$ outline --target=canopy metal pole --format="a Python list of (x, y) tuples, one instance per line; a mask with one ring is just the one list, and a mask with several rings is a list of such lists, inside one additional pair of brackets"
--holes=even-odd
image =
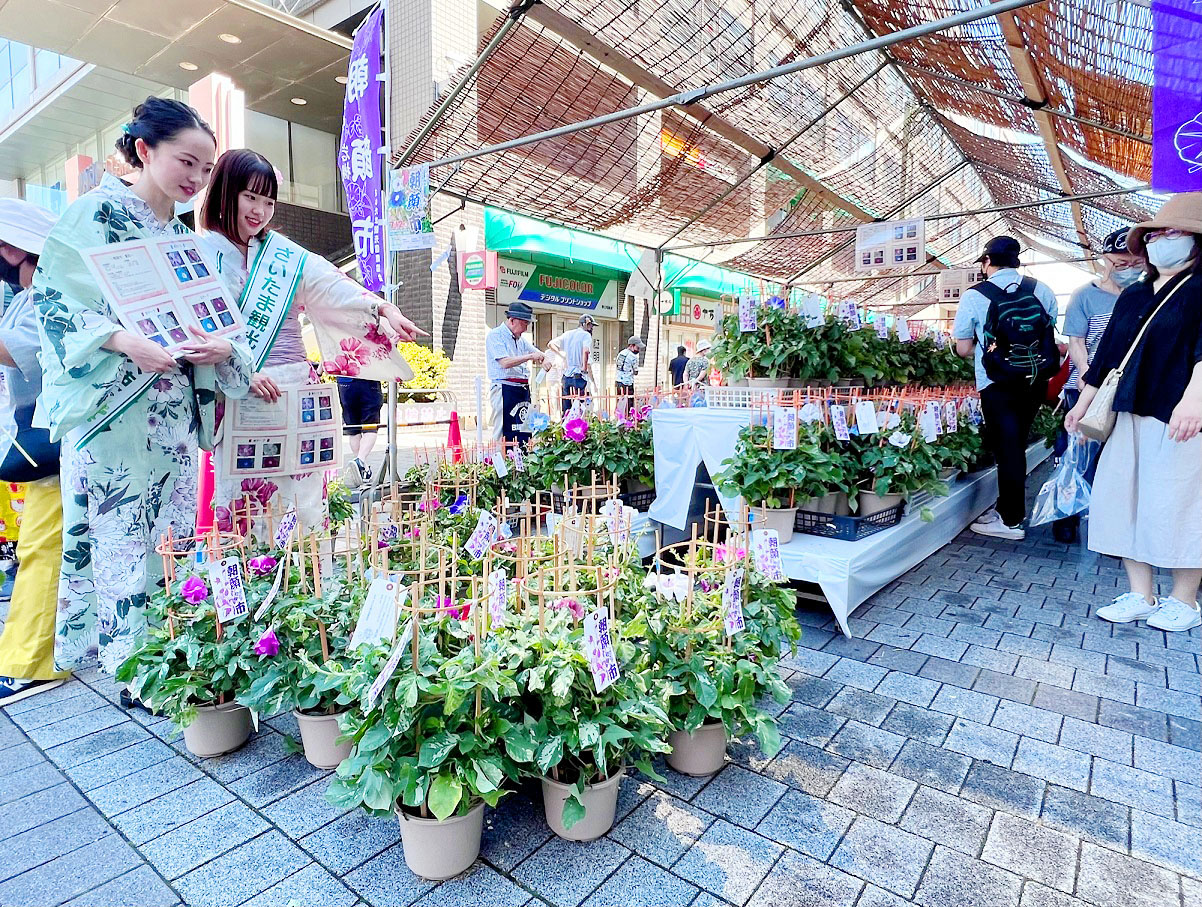
[[(846, 47), (709, 86), (678, 93), (657, 101), (626, 109), (433, 161), (431, 167), (444, 166), (493, 154), (621, 121), (670, 107), (685, 107), (717, 94), (723, 93), (894, 45), (902, 42), (1037, 4), (1044, 0), (999, 0), (993, 3), (889, 34), (868, 39)], [(443, 102), (430, 121), (406, 151), (407, 156), (432, 130), (432, 125), (449, 104)]]

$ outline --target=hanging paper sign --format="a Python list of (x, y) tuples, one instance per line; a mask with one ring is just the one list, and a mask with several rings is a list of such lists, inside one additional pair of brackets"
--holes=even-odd
[(1198, 79), (1198, 49), (1202, 44), (1202, 21), (1197, 0), (1154, 0), (1151, 4), (1152, 32), (1152, 188), (1158, 193), (1202, 191), (1202, 91)]
[(497, 519), (487, 511), (481, 511), (478, 518), (477, 523), (471, 535), (464, 546), (464, 550), (475, 560), (480, 560), (489, 546), (498, 538), (499, 526)]
[(608, 531), (615, 545), (625, 545), (629, 539), (633, 516), (637, 511), (619, 503), (617, 506), (611, 507), (606, 517)]
[(251, 619), (256, 622), (260, 620), (267, 612), (271, 604), (277, 596), (280, 590), (285, 572), (288, 568), (288, 559), (284, 558), (278, 564), (274, 581), (267, 594)]
[(289, 544), (292, 534), (296, 528), (298, 520), (297, 511), (293, 509), (284, 514), (276, 528), (274, 539), (275, 548), (284, 548)]
[(939, 271), (936, 276), (936, 295), (941, 303), (952, 303), (957, 302), (965, 291), (986, 278), (980, 271), (978, 266), (959, 268), (948, 268)]
[(744, 333), (757, 331), (758, 326), (756, 308), (756, 302), (754, 298), (748, 295), (744, 295), (739, 297), (739, 306), (738, 310), (740, 331)]
[(801, 407), (799, 414), (801, 420), (807, 424), (811, 424), (821, 420), (821, 409), (816, 403), (808, 402)]
[(520, 446), (515, 446), (508, 451), (508, 457), (513, 463), (515, 471), (520, 472), (524, 471), (524, 458)]
[(353, 650), (364, 644), (375, 645), (384, 641), (391, 641), (395, 634), (398, 614), (397, 599), (404, 592), (398, 580), (378, 574), (373, 579), (349, 644), (349, 648)]
[(937, 348), (941, 350), (945, 348), (947, 340), (946, 335), (943, 331), (939, 330), (935, 332), (935, 344)]
[(931, 413), (933, 423), (938, 434), (944, 433), (944, 427), (942, 423), (942, 413), (940, 405), (934, 401), (928, 401), (926, 407), (927, 411)]
[(508, 582), (504, 569), (499, 568), (488, 575), (488, 596), (490, 620), (492, 626), (497, 627), (504, 625)]
[(724, 626), (728, 636), (732, 636), (745, 630), (745, 621), (741, 605), (744, 574), (744, 567), (731, 569), (727, 574), (723, 589)]
[(873, 434), (880, 430), (877, 420), (876, 411), (871, 401), (861, 400), (855, 406), (856, 425), (861, 435)]
[(419, 249), (432, 249), (435, 244), (435, 236), (429, 214), (430, 189), (429, 168), (427, 163), (415, 166), (395, 169), (388, 171), (389, 180), (386, 213), (389, 247), (391, 251), (407, 251)]
[(509, 473), (509, 469), (506, 456), (499, 451), (492, 456), (492, 464), (495, 472), (498, 478), (505, 478)]
[(813, 294), (808, 294), (802, 301), (802, 312), (806, 320), (806, 326), (809, 328), (815, 328), (824, 324), (825, 320), (820, 303), (820, 297)]
[(400, 639), (398, 639), (388, 659), (370, 687), (364, 703), (366, 710), (370, 713), (388, 681), (394, 674), (412, 635), (412, 623), (407, 623)]
[(599, 608), (586, 616), (584, 624), (584, 655), (589, 662), (597, 693), (600, 693), (618, 679), (619, 669), (611, 640), (608, 614), (604, 608)]
[(924, 258), (923, 252), (925, 245), (925, 221), (921, 218), (861, 224), (857, 229), (855, 244), (855, 272), (864, 272), (918, 265)]
[(911, 342), (912, 338), (907, 320), (903, 318), (899, 318), (896, 323), (896, 329), (899, 340), (903, 342)]
[(796, 409), (791, 407), (775, 407), (772, 411), (772, 445), (774, 450), (792, 450), (797, 448), (798, 442), (798, 413)]
[(970, 413), (970, 417), (973, 424), (979, 426), (983, 420), (978, 398), (969, 398)]
[(779, 533), (775, 530), (756, 530), (753, 534), (753, 552), (755, 564), (758, 571), (771, 581), (781, 581), (785, 580), (780, 552)]
[(947, 401), (944, 405), (944, 421), (947, 432), (956, 431), (958, 428), (957, 407), (955, 401)]
[(874, 322), (878, 338), (887, 339), (889, 335), (889, 327), (883, 314), (877, 313)]
[(241, 560), (236, 556), (231, 556), (220, 561), (208, 563), (208, 568), (218, 619), (224, 623), (247, 615), (249, 611), (241, 571)]
[(842, 405), (830, 405), (831, 424), (837, 439), (844, 441), (850, 440), (850, 435), (846, 415), (846, 408)]
[(933, 443), (938, 440), (939, 433), (936, 418), (929, 408), (924, 408), (919, 415), (918, 422), (919, 428), (925, 441), (929, 443)]

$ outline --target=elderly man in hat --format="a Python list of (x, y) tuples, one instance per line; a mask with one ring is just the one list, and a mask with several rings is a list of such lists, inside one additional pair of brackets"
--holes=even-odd
[(41, 387), (37, 312), (28, 292), (46, 238), (57, 219), (49, 211), (20, 199), (0, 199), (0, 257), (17, 277), (19, 291), (7, 305), (0, 321), (0, 380), (6, 389), (0, 402), (0, 479), (25, 483), (26, 490), (17, 553), (20, 565), (13, 587), (9, 612), (0, 641), (0, 705), (6, 705), (60, 685), (66, 675), (53, 668), (58, 579), (61, 557), (62, 511), (59, 484), (59, 451), (44, 429), (32, 429), (32, 415)]
[(563, 412), (567, 413), (573, 404), (579, 402), (583, 405), (587, 397), (587, 384), (592, 371), (591, 366), (593, 347), (593, 333), (596, 322), (592, 315), (585, 314), (580, 316), (578, 328), (565, 333), (551, 341), (547, 348), (562, 357), (564, 361), (562, 385), (562, 402)]
[(628, 341), (627, 347), (618, 353), (615, 362), (615, 387), (618, 398), (617, 410), (621, 414), (628, 413), (633, 399), (635, 378), (639, 367), (640, 352), (645, 348), (645, 342), (637, 335), (632, 335)]
[(533, 309), (524, 303), (515, 302), (506, 310), (504, 323), (489, 331), (486, 338), (486, 366), (490, 389), (493, 438), (510, 442), (529, 440), (530, 433), (524, 428), (531, 398), (528, 362), (543, 362), (544, 355), (524, 335), (533, 320)]

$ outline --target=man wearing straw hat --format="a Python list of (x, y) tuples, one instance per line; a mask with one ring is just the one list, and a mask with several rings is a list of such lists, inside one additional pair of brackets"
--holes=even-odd
[(528, 362), (543, 362), (544, 355), (523, 335), (533, 320), (533, 309), (524, 303), (516, 302), (507, 307), (505, 322), (489, 331), (486, 337), (486, 364), (492, 414), (492, 435), (495, 440), (523, 441), (529, 438), (529, 433), (519, 428), (525, 425), (531, 398)]
[(10, 301), (0, 323), (0, 479), (27, 482), (22, 524), (17, 549), (20, 564), (13, 588), (9, 613), (0, 642), (0, 705), (10, 704), (61, 684), (65, 675), (54, 670), (55, 623), (62, 528), (58, 446), (50, 444), (48, 431), (32, 428), (32, 415), (41, 386), (37, 313), (28, 290), (46, 238), (57, 219), (49, 211), (20, 199), (0, 199), (0, 258), (18, 272), (21, 291)]

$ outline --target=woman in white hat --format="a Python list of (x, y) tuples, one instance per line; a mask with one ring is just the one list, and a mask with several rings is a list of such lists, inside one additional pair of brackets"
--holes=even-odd
[(0, 705), (8, 704), (62, 684), (63, 674), (54, 669), (55, 620), (62, 531), (62, 510), (58, 479), (59, 465), (58, 447), (49, 443), (48, 432), (31, 428), (32, 412), (41, 389), (40, 348), (36, 309), (28, 292), (46, 238), (57, 219), (51, 212), (23, 200), (0, 198), (0, 257), (18, 276), (20, 291), (7, 305), (0, 323), (0, 480), (26, 482), (18, 551), (20, 566), (13, 587), (8, 617), (0, 641)]
[[(1131, 589), (1097, 612), (1097, 616), (1117, 624), (1147, 619), (1149, 626), (1166, 631), (1187, 631), (1202, 624), (1197, 598), (1202, 572), (1202, 238), (1202, 192), (1173, 195), (1153, 220), (1131, 228), (1126, 245), (1133, 254), (1147, 253), (1148, 266), (1144, 279), (1122, 291), (1093, 359), (1078, 404), (1066, 415), (1065, 430), (1074, 431), (1111, 370), (1122, 368), (1113, 403), (1117, 421), (1101, 454), (1093, 487), (1089, 528), (1089, 548), (1123, 559)], [(1171, 595), (1156, 598), (1154, 567), (1172, 572)]]
[(690, 387), (708, 383), (707, 377), (710, 369), (710, 364), (707, 354), (712, 346), (711, 341), (707, 338), (702, 338), (696, 345), (696, 354), (690, 358), (685, 371), (685, 384)]

